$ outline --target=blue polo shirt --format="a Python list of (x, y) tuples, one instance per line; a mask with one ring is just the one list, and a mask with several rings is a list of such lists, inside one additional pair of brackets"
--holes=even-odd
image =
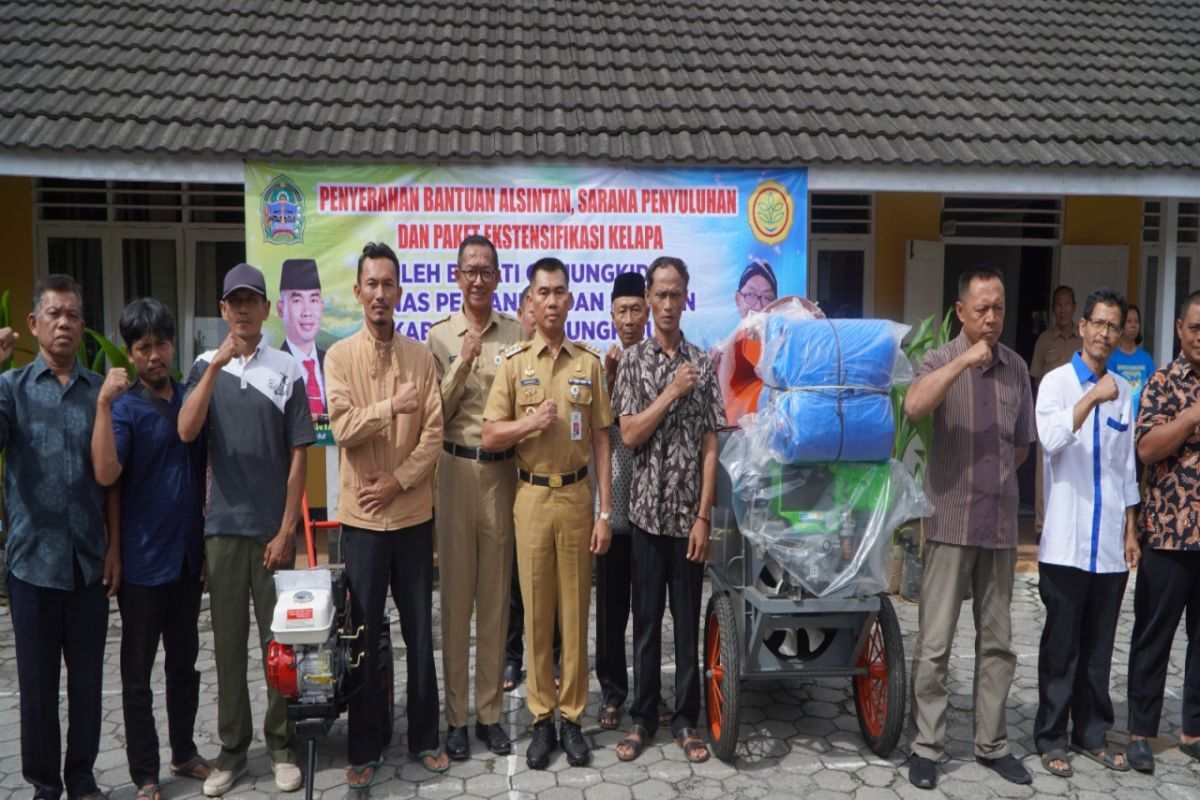
[(122, 467), (122, 580), (136, 585), (157, 586), (178, 580), (185, 564), (190, 575), (198, 573), (203, 561), (203, 511), (205, 476), (204, 434), (191, 444), (185, 444), (178, 435), (176, 427), (152, 403), (165, 403), (178, 416), (183, 401), (184, 386), (172, 380), (173, 395), (169, 404), (157, 398), (149, 400), (136, 391), (126, 391), (113, 401), (112, 418), (118, 460)]
[[(75, 363), (66, 386), (62, 385), (40, 353), (30, 365), (0, 374), (0, 450), (4, 451), (4, 503), (10, 526), (5, 552), (9, 571), (15, 578), (41, 588), (68, 590), (90, 586), (101, 579), (107, 543), (104, 512), (104, 492), (94, 478), (90, 445), (101, 376)], [(75, 566), (82, 576), (83, 586), (75, 586)]]

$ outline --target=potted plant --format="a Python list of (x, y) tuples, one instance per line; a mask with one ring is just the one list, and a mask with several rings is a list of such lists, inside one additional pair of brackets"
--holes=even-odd
[[(909, 385), (892, 387), (891, 398), (896, 433), (893, 456), (910, 467), (918, 486), (923, 486), (925, 471), (933, 434), (933, 419), (931, 414), (916, 424), (904, 413), (904, 402)], [(894, 532), (893, 585), (897, 584), (902, 598), (918, 601), (923, 567), (924, 526), (922, 519), (908, 521)], [(946, 311), (939, 326), (935, 315), (923, 319), (913, 330), (901, 349), (915, 367), (921, 363), (927, 353), (944, 345), (949, 341), (953, 311), (952, 307)]]

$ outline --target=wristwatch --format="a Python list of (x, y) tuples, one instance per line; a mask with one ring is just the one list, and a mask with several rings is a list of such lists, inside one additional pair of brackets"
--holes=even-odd
[(601, 511), (598, 518), (606, 522), (611, 522), (611, 513), (609, 512)]

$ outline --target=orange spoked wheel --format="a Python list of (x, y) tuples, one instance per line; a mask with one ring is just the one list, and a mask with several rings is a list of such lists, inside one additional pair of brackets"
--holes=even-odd
[(864, 671), (853, 678), (854, 696), (859, 725), (865, 741), (873, 752), (885, 758), (897, 745), (903, 724), (906, 696), (906, 684), (903, 646), (899, 624), (892, 605), (886, 594), (880, 594), (880, 611), (872, 623), (856, 666)]
[(739, 693), (741, 666), (741, 653), (733, 601), (727, 592), (716, 592), (710, 597), (705, 618), (704, 659), (705, 695), (711, 752), (722, 760), (732, 760), (736, 749), (740, 716)]

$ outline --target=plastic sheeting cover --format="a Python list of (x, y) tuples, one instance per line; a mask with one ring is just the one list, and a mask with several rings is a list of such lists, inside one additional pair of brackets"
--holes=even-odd
[(751, 544), (763, 550), (785, 570), (791, 584), (816, 597), (863, 596), (885, 590), (890, 575), (892, 531), (908, 520), (932, 514), (932, 507), (904, 465), (894, 460), (875, 463), (844, 463), (783, 465), (755, 453), (746, 431), (736, 431), (725, 443), (720, 459), (732, 482), (732, 503), (739, 530)]

